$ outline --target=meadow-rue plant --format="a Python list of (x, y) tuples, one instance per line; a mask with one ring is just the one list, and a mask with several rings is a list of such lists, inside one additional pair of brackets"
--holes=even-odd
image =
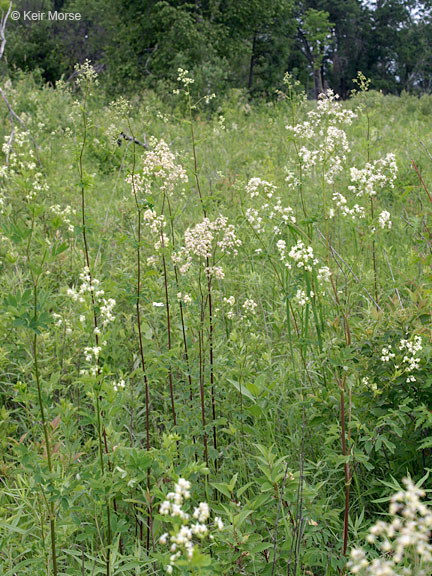
[(391, 521), (379, 521), (370, 528), (366, 541), (376, 546), (382, 556), (368, 561), (366, 552), (361, 548), (354, 548), (351, 552), (351, 558), (348, 565), (352, 574), (357, 574), (361, 576), (426, 576), (430, 573), (432, 566), (432, 547), (430, 540), (432, 525), (432, 511), (422, 501), (426, 493), (409, 478), (405, 478), (404, 483), (405, 487), (392, 496), (389, 510)]
[[(92, 66), (88, 61), (56, 88), (36, 83), (25, 74), (1, 85), (23, 125), (4, 108), (0, 177), (0, 318), (2, 337), (0, 348), (0, 574), (113, 574), (130, 573), (331, 575), (347, 572), (348, 550), (363, 545), (363, 536), (382, 514), (387, 489), (408, 473), (427, 488), (432, 422), (430, 411), (430, 266), (428, 97), (398, 99), (367, 91), (367, 80), (359, 79), (361, 89), (353, 98), (343, 99), (329, 91), (317, 101), (307, 100), (299, 80), (288, 74), (276, 101), (257, 104), (238, 91), (213, 98), (212, 86), (185, 69), (172, 71), (182, 98), (145, 92), (131, 100), (107, 98)], [(394, 509), (401, 523), (375, 534), (352, 568), (360, 573), (431, 571), (419, 558), (428, 542), (426, 534), (410, 539), (402, 510)], [(423, 134), (420, 149), (405, 118)], [(159, 46), (148, 60), (149, 71), (162, 52)], [(372, 551), (378, 540), (387, 549)], [(404, 532), (395, 545), (397, 526)]]
[(165, 546), (169, 546), (170, 553), (169, 562), (165, 567), (166, 573), (173, 574), (175, 568), (189, 567), (192, 571), (196, 568), (208, 565), (208, 558), (199, 550), (207, 538), (214, 540), (214, 532), (224, 530), (224, 525), (221, 517), (215, 516), (212, 524), (209, 523), (211, 512), (207, 502), (201, 502), (190, 513), (184, 510), (191, 497), (191, 483), (183, 478), (179, 478), (174, 487), (174, 491), (168, 493), (159, 508), (160, 515), (171, 519), (171, 527), (169, 532), (164, 532), (159, 539), (159, 543)]

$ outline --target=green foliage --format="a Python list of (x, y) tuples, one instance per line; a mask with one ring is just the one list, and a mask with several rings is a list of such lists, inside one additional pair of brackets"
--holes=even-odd
[[(106, 105), (104, 88), (95, 86), (87, 67), (76, 71), (87, 80), (49, 87), (24, 74), (3, 89), (25, 128), (17, 122), (11, 147), (3, 147), (0, 175), (0, 482), (0, 574), (53, 574), (52, 520), (59, 575), (107, 574), (139, 574), (164, 573), (172, 555), (158, 539), (167, 532), (171, 538), (182, 524), (178, 516), (161, 514), (161, 506), (181, 477), (191, 482), (189, 513), (202, 501), (210, 505), (209, 538), (194, 537), (194, 554), (174, 559), (174, 574), (296, 574), (334, 575), (344, 570), (344, 523), (347, 527), (349, 548), (364, 540), (368, 528), (385, 512), (389, 495), (407, 474), (431, 488), (428, 474), (431, 449), (431, 308), (430, 200), (411, 163), (413, 158), (427, 188), (432, 176), (429, 127), (430, 96), (397, 98), (367, 91), (367, 82), (359, 76), (359, 92), (338, 110), (357, 113), (344, 128), (350, 145), (331, 184), (326, 179), (343, 138), (339, 131), (334, 149), (309, 168), (300, 147), (319, 151), (334, 116), (323, 114), (321, 138), (295, 127), (323, 109), (306, 100), (299, 85), (287, 74), (277, 103), (250, 105), (241, 90), (206, 104), (202, 81), (180, 71), (179, 95), (165, 94), (164, 103), (152, 92)], [(399, 173), (392, 188), (388, 179), (373, 198), (355, 195), (350, 167), (363, 169), (394, 151)], [(173, 259), (186, 245), (185, 232), (205, 222), (203, 208), (214, 227), (209, 262), (192, 251), (188, 270), (180, 270), (186, 261)], [(193, 44), (195, 31), (188, 30), (191, 8), (158, 4)], [(312, 247), (319, 264), (298, 267), (288, 253), (299, 240)], [(365, 208), (364, 218), (348, 218), (337, 208), (333, 193), (345, 194), (350, 209), (356, 201)], [(187, 176), (164, 189), (167, 157), (172, 175), (181, 163)], [(3, 109), (1, 142), (10, 141), (9, 114)], [(393, 227), (380, 227), (379, 216), (387, 209)], [(133, 175), (143, 175), (146, 167), (152, 175), (133, 188)], [(176, 155), (159, 155), (162, 138)], [(321, 282), (319, 268), (329, 266), (331, 280)], [(223, 267), (224, 278), (209, 275), (208, 267)], [(152, 227), (152, 209), (166, 220)], [(242, 242), (229, 251), (230, 233)], [(247, 18), (247, 7), (239, 4), (237, 17)], [(346, 486), (350, 508), (345, 520)], [(199, 228), (197, 242), (209, 231)], [(261, 178), (255, 196), (253, 178)], [(319, 22), (333, 19), (320, 12)], [(215, 225), (221, 214), (229, 222)], [(111, 320), (107, 309), (114, 298)], [(217, 531), (216, 517), (225, 527)]]
[(331, 1), (291, 0), (233, 0), (192, 2), (184, 0), (149, 0), (145, 2), (132, 2), (128, 0), (46, 0), (42, 2), (18, 0), (13, 7), (21, 13), (57, 11), (79, 13), (81, 17), (79, 21), (68, 22), (45, 19), (34, 21), (22, 17), (17, 20), (9, 19), (6, 29), (7, 47), (3, 72), (14, 76), (17, 69), (37, 71), (45, 81), (53, 83), (72, 74), (74, 64), (89, 58), (97, 68), (106, 89), (110, 94), (135, 93), (143, 88), (155, 89), (161, 94), (174, 87), (177, 67), (191, 70), (202, 93), (224, 92), (230, 89), (246, 89), (254, 96), (273, 97), (275, 87), (287, 70), (293, 72), (310, 94), (314, 95), (328, 85), (345, 98), (353, 87), (352, 80), (360, 69), (372, 80), (375, 87), (389, 93), (399, 93), (406, 90), (422, 94), (430, 92), (432, 58), (431, 47), (431, 7), (429, 1), (397, 0), (390, 2), (369, 3), (358, 0)]

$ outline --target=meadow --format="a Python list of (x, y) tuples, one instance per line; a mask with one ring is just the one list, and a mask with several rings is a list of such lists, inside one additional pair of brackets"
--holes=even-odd
[(431, 462), (431, 260), (432, 96), (386, 96), (369, 89), (367, 80), (359, 74), (357, 92), (343, 103), (330, 90), (317, 101), (307, 101), (298, 82), (287, 75), (273, 102), (250, 102), (241, 91), (201, 98), (188, 71), (178, 70), (178, 90), (162, 99), (149, 91), (130, 101), (107, 102), (89, 62), (77, 68), (74, 80), (51, 88), (24, 74), (2, 86), (15, 115), (2, 107), (0, 187), (0, 572), (1, 576), (174, 574), (287, 576), (431, 574), (431, 513), (426, 506)]

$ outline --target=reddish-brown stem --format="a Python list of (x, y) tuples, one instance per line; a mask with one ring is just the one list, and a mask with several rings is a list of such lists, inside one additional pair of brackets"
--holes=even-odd
[[(204, 313), (204, 309), (203, 296), (201, 291), (201, 313), (200, 317), (199, 340), (199, 370), (200, 392), (201, 408), (202, 424), (203, 434), (204, 456), (207, 467), (209, 463), (208, 460), (208, 453), (207, 436), (206, 427), (205, 406), (204, 383), (204, 371), (203, 348), (203, 335)], [(201, 283), (200, 286), (201, 289)]]
[[(141, 292), (141, 231), (142, 227), (141, 216), (141, 207), (138, 198), (135, 179), (136, 149), (135, 151), (136, 144), (134, 139), (133, 144), (133, 155), (132, 176), (131, 180), (132, 184), (132, 189), (137, 211), (137, 291), (135, 304), (137, 321), (139, 349), (141, 365), (143, 375), (145, 391), (146, 423), (146, 450), (150, 451), (150, 421), (149, 417), (150, 409), (149, 385), (147, 376), (142, 333), (140, 304)], [(148, 522), (146, 534), (146, 550), (148, 555), (150, 551), (150, 539), (151, 539), (153, 552), (155, 548), (153, 529), (153, 514), (151, 492), (151, 483), (150, 468), (148, 468), (147, 473)], [(133, 139), (134, 135), (129, 122), (130, 131)], [(140, 533), (142, 538), (142, 529), (140, 526)]]
[(413, 166), (417, 174), (424, 189), (428, 196), (430, 202), (432, 203), (432, 198), (421, 175), (421, 174), (414, 161), (415, 160), (411, 160)]
[[(209, 350), (210, 372), (210, 381), (213, 425), (213, 442), (215, 450), (217, 449), (217, 435), (215, 423), (216, 415), (215, 387), (214, 382), (214, 362), (213, 339), (213, 326), (212, 299), (210, 270), (209, 257), (206, 258), (207, 276), (207, 293), (209, 309)], [(191, 136), (193, 152), (194, 168), (194, 172), (197, 190), (199, 196), (204, 218), (207, 218), (207, 211), (203, 199), (199, 180), (197, 156), (193, 124), (192, 109), (190, 93), (188, 91)], [(207, 454), (207, 448), (205, 445), (205, 451)], [(207, 439), (205, 435), (205, 442)]]
[[(172, 376), (171, 355), (171, 350), (172, 346), (170, 306), (168, 288), (168, 279), (165, 252), (165, 240), (162, 225), (161, 227), (160, 234), (162, 250), (162, 257), (164, 281), (165, 301), (167, 325), (168, 339), (169, 364), (168, 369), (168, 376), (172, 415), (174, 427), (176, 425), (176, 416), (174, 396)], [(162, 211), (163, 214), (165, 202), (165, 195), (164, 197)]]
[(346, 460), (347, 454), (346, 436), (345, 413), (345, 391), (344, 393), (345, 382), (341, 388), (340, 410), (341, 412), (341, 436), (342, 452), (345, 459), (344, 465), (345, 481), (345, 503), (344, 518), (343, 541), (343, 555), (345, 556), (347, 551), (348, 537), (349, 506), (350, 502), (350, 469), (348, 461)]
[[(99, 347), (98, 324), (93, 286), (93, 281), (91, 269), (88, 243), (87, 238), (86, 220), (85, 215), (86, 214), (84, 176), (84, 167), (83, 163), (87, 137), (87, 127), (86, 104), (88, 93), (86, 90), (82, 114), (83, 122), (83, 139), (79, 156), (79, 167), (81, 195), (82, 228), (84, 245), (85, 260), (89, 281), (92, 306), (94, 330), (94, 335), (96, 347)], [(105, 439), (105, 446), (107, 447), (105, 431), (102, 422), (102, 414), (100, 408), (100, 397), (98, 392), (96, 403), (98, 435), (100, 456), (101, 472), (103, 477), (105, 475), (104, 460), (103, 462), (102, 429)], [(106, 574), (106, 576), (110, 576), (111, 546), (112, 535), (111, 530), (111, 511), (109, 499), (110, 498), (106, 497), (107, 535)], [(100, 362), (99, 357), (97, 357), (97, 372), (98, 382), (101, 378)]]
[[(213, 340), (213, 319), (212, 302), (211, 281), (211, 277), (209, 273), (207, 273), (208, 307), (209, 305), (209, 348), (210, 370), (211, 399), (212, 407), (213, 431), (213, 441), (214, 449), (217, 450), (217, 436), (215, 423), (216, 417), (216, 404), (215, 397), (214, 374)], [(207, 265), (209, 263), (207, 258)]]
[[(145, 389), (146, 421), (146, 449), (150, 451), (150, 433), (149, 410), (150, 399), (149, 398), (149, 388), (144, 355), (141, 321), (140, 301), (141, 289), (141, 257), (140, 253), (141, 233), (141, 213), (137, 202), (138, 214), (137, 271), (137, 287), (136, 308), (138, 331), (140, 357)], [(150, 492), (151, 487), (150, 476), (150, 469), (148, 469), (147, 478), (147, 494), (149, 502), (149, 522), (147, 527), (146, 546), (147, 553), (149, 553), (150, 547), (150, 535), (152, 538), (152, 546), (154, 549), (153, 528), (153, 516)]]
[[(375, 299), (376, 309), (379, 310), (378, 295), (378, 287), (377, 272), (376, 255), (375, 240), (373, 237), (372, 242), (372, 255), (374, 275), (374, 287)], [(374, 210), (373, 197), (370, 198), (371, 211), (371, 215), (372, 221), (374, 218)]]

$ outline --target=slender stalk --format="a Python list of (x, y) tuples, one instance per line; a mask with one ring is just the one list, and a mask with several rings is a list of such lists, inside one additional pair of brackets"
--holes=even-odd
[[(174, 427), (177, 424), (174, 397), (172, 376), (171, 355), (172, 343), (171, 324), (170, 305), (168, 287), (168, 279), (165, 252), (165, 243), (163, 229), (161, 225), (160, 236), (161, 240), (164, 283), (166, 318), (167, 322), (168, 342), (169, 361), (168, 372), (169, 387), (171, 403), (171, 408)], [(165, 199), (165, 193), (164, 195), (162, 210), (162, 214), (164, 213)]]
[[(377, 267), (376, 258), (376, 248), (375, 239), (373, 236), (372, 241), (372, 258), (373, 262), (374, 280), (374, 293), (376, 305), (376, 309), (379, 310), (378, 291)], [(373, 197), (370, 197), (371, 216), (372, 222), (374, 218), (374, 206)]]
[[(214, 334), (213, 319), (212, 300), (211, 279), (209, 271), (210, 267), (210, 260), (208, 256), (206, 259), (207, 279), (207, 295), (209, 311), (209, 351), (210, 373), (211, 404), (212, 406), (213, 432), (213, 445), (215, 450), (217, 450), (217, 433), (215, 424), (216, 416), (216, 403), (215, 394), (214, 371), (214, 355), (213, 340)], [(194, 165), (194, 173), (197, 190), (199, 196), (204, 218), (207, 218), (207, 211), (203, 200), (199, 178), (196, 145), (193, 123), (192, 107), (190, 91), (187, 90), (189, 115)]]
[[(139, 202), (136, 186), (135, 177), (136, 155), (136, 144), (134, 138), (133, 146), (132, 185), (132, 189), (135, 201), (137, 212), (137, 250), (136, 254), (137, 262), (137, 289), (135, 305), (136, 311), (138, 334), (139, 351), (144, 382), (145, 390), (146, 422), (146, 450), (150, 451), (150, 404), (149, 385), (144, 354), (144, 350), (142, 333), (141, 310), (140, 306), (141, 296), (141, 249), (142, 231), (141, 206)], [(151, 483), (150, 468), (147, 469), (147, 483), (148, 515), (149, 517), (146, 534), (146, 550), (148, 555), (150, 551), (150, 537), (152, 542), (152, 548), (154, 551), (153, 518), (153, 513), (151, 495)], [(140, 535), (142, 535), (142, 529), (140, 525)]]
[(208, 458), (208, 448), (206, 426), (205, 405), (204, 382), (204, 369), (203, 346), (203, 328), (205, 313), (203, 296), (200, 276), (199, 279), (199, 283), (201, 296), (200, 321), (199, 334), (198, 332), (199, 340), (199, 374), (200, 390), (201, 412), (203, 436), (204, 456), (207, 467), (209, 463)]
[[(38, 335), (36, 330), (33, 337), (33, 355), (36, 385), (37, 385), (38, 400), (46, 449), (48, 468), (51, 476), (53, 472), (51, 453), (51, 447), (43, 400), (38, 359)], [(54, 502), (46, 503), (49, 510), (50, 520), (50, 529), (51, 549), (53, 569), (54, 576), (58, 575), (56, 544), (55, 511)], [(37, 324), (38, 314), (38, 276), (30, 269), (33, 286), (33, 296), (34, 318), (35, 323)], [(33, 210), (32, 217), (31, 232), (28, 239), (26, 247), (26, 254), (27, 262), (30, 262), (30, 248), (33, 237), (35, 224), (35, 214)], [(41, 260), (41, 269), (45, 261), (46, 249)], [(46, 499), (42, 492), (43, 499)]]
[[(192, 380), (188, 348), (184, 315), (183, 304), (180, 298), (178, 302), (180, 315), (184, 352), (189, 388), (189, 403), (191, 410), (193, 406), (193, 393)], [(175, 240), (173, 218), (171, 205), (169, 197), (167, 197), (167, 202), (170, 220), (171, 241), (173, 252), (175, 249)], [(174, 263), (174, 273), (177, 292), (179, 292), (180, 288), (177, 265), (178, 264)], [(193, 442), (195, 446), (195, 437), (193, 434)], [(195, 460), (197, 456), (195, 452)]]
[[(85, 87), (84, 98), (82, 109), (83, 138), (80, 150), (79, 159), (79, 167), (81, 198), (81, 212), (85, 262), (89, 279), (93, 318), (95, 345), (99, 347), (98, 323), (93, 286), (93, 280), (91, 268), (87, 235), (86, 218), (86, 202), (84, 178), (84, 155), (87, 139), (87, 121), (86, 106), (88, 94), (88, 86)], [(102, 383), (99, 381), (99, 390), (96, 396), (96, 407), (97, 429), (100, 462), (101, 474), (105, 475), (103, 444), (103, 436), (105, 432), (102, 421), (102, 414), (100, 406), (100, 388)], [(111, 530), (111, 513), (109, 496), (106, 496), (106, 516), (107, 524), (106, 547), (106, 576), (110, 576), (111, 552), (112, 533)], [(101, 378), (100, 361), (97, 357), (97, 372), (98, 382)]]
[[(41, 386), (38, 359), (38, 337), (36, 331), (33, 338), (33, 350), (35, 377), (37, 386), (38, 398), (46, 449), (48, 466), (51, 475), (53, 472), (50, 441), (48, 431), (48, 427), (45, 415)], [(54, 503), (52, 501), (49, 505), (50, 517), (50, 527), (51, 547), (53, 570), (54, 576), (57, 576), (58, 572), (57, 563), (56, 540), (55, 515)], [(33, 291), (34, 297), (34, 317), (37, 321), (37, 285), (34, 281)]]
[[(346, 460), (344, 463), (345, 487), (344, 521), (343, 532), (343, 545), (342, 547), (343, 555), (346, 556), (348, 540), (348, 529), (350, 502), (350, 487), (351, 477), (349, 464)], [(348, 454), (346, 435), (345, 393), (346, 383), (346, 375), (340, 383), (339, 381), (340, 395), (340, 408), (342, 452), (345, 458)], [(348, 316), (340, 301), (336, 284), (332, 274), (330, 279), (336, 303), (342, 315), (345, 341), (348, 347), (351, 345), (351, 334)], [(325, 174), (323, 169), (322, 178), (322, 188), (325, 224), (325, 239), (327, 251), (327, 264), (330, 269), (331, 246), (330, 243), (328, 221), (326, 210)], [(351, 416), (351, 395), (350, 397), (349, 413)]]

